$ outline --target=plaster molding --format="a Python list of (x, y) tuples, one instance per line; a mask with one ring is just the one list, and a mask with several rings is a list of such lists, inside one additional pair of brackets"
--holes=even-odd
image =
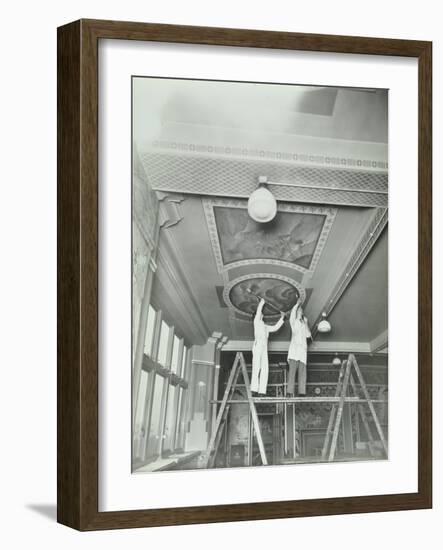
[(183, 219), (180, 206), (185, 199), (184, 196), (173, 193), (162, 192), (157, 191), (157, 197), (159, 201), (159, 224), (161, 229), (167, 229), (176, 225)]
[[(171, 289), (176, 292), (180, 300), (175, 302), (180, 311), (183, 318), (188, 319), (188, 323), (197, 333), (202, 339), (207, 340), (210, 331), (201, 312), (197, 301), (193, 294), (188, 282), (186, 276), (181, 267), (183, 263), (180, 258), (180, 254), (171, 240), (168, 231), (163, 234), (163, 246), (159, 246), (157, 260), (158, 268), (162, 268), (169, 281)], [(162, 283), (164, 286), (165, 282), (162, 278)]]
[[(379, 159), (371, 158), (360, 158), (356, 156), (351, 157), (347, 156), (329, 155), (310, 153), (303, 151), (280, 151), (263, 148), (254, 148), (243, 146), (225, 146), (173, 140), (154, 140), (150, 145), (152, 151), (172, 152), (178, 154), (205, 155), (248, 159), (246, 160), (257, 159), (306, 164), (318, 166), (337, 167), (349, 169), (361, 169), (388, 171), (388, 162)], [(321, 138), (309, 138), (310, 143), (314, 139), (318, 142), (323, 140)]]
[[(371, 353), (369, 342), (344, 342), (330, 341), (326, 342), (322, 341), (313, 341), (308, 348), (308, 353), (314, 352), (341, 353)], [(229, 340), (223, 348), (223, 351), (252, 351), (253, 340)], [(289, 341), (270, 340), (268, 343), (268, 352), (277, 352), (288, 353)]]
[(211, 366), (211, 367), (215, 365), (215, 363), (214, 361), (210, 361), (197, 359), (192, 359), (192, 364), (196, 364), (201, 365)]
[(370, 342), (371, 351), (374, 352), (378, 352), (387, 348), (388, 340), (388, 329), (387, 329), (382, 332)]
[(156, 271), (158, 266), (154, 259), (151, 256), (149, 263), (149, 268), (154, 274)]
[[(272, 181), (291, 184), (296, 186), (273, 186), (273, 193), (278, 201), (375, 207), (387, 207), (387, 193), (388, 180), (387, 169), (370, 171), (371, 163), (376, 161), (357, 161), (351, 170), (339, 157), (325, 157), (324, 165), (319, 166), (309, 160), (319, 157), (315, 155), (299, 155), (303, 162), (283, 162), (277, 159), (246, 157), (242, 158), (207, 155), (178, 154), (174, 152), (151, 151), (143, 153), (143, 162), (149, 175), (154, 190), (190, 194), (248, 198), (255, 189), (258, 175), (266, 175)], [(326, 159), (336, 159), (336, 166), (327, 163)]]

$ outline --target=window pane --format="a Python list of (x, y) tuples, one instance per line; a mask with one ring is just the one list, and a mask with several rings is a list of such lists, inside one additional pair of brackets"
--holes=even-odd
[(159, 375), (155, 375), (154, 393), (152, 407), (149, 436), (148, 451), (149, 456), (156, 454), (158, 449), (160, 436), (160, 421), (162, 405), (162, 395), (165, 379)]
[(176, 436), (176, 440), (174, 446), (174, 448), (178, 448), (182, 446), (180, 442), (181, 441), (182, 425), (182, 423), (184, 427), (184, 422), (181, 416), (182, 412), (181, 410), (182, 408), (183, 389), (182, 387), (178, 387), (179, 395), (179, 400), (177, 412), (177, 419)]
[(174, 412), (175, 398), (177, 387), (170, 384), (168, 396), (167, 411), (166, 417), (164, 449), (173, 450), (175, 422)]
[(169, 332), (170, 328), (165, 321), (162, 321), (160, 335), (158, 354), (157, 360), (161, 365), (165, 366), (167, 355), (167, 349), (169, 337)]
[(186, 372), (186, 363), (188, 350), (186, 346), (184, 346), (183, 351), (182, 363), (181, 368), (180, 376), (183, 378), (185, 378)]
[(175, 448), (184, 448), (185, 420), (185, 401), (187, 393), (186, 392), (188, 391), (180, 387), (179, 407), (178, 411), (177, 428), (177, 437), (175, 445)]
[(177, 373), (178, 361), (178, 356), (180, 340), (179, 339), (175, 334), (174, 336), (173, 349), (171, 363), (171, 368), (172, 372)]
[(144, 413), (147, 387), (148, 376), (147, 372), (142, 370), (141, 375), (137, 406), (135, 417), (135, 422), (133, 435), (134, 439), (134, 449), (135, 457), (142, 457), (145, 439)]
[(152, 347), (155, 324), (156, 311), (150, 304), (148, 310), (147, 328), (146, 332), (144, 349), (144, 353), (150, 356), (152, 351)]

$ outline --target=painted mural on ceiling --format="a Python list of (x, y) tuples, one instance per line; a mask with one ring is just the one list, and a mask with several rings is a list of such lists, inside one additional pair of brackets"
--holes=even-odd
[(263, 309), (263, 316), (275, 316), (279, 311), (286, 312), (290, 310), (296, 302), (299, 296), (299, 292), (294, 285), (287, 281), (278, 278), (258, 277), (238, 282), (229, 290), (229, 300), (234, 307), (238, 310), (249, 315), (254, 315), (256, 311), (260, 298), (264, 298), (267, 303)]
[(296, 264), (306, 269), (310, 267), (318, 240), (326, 218), (326, 215), (283, 212), (279, 212), (274, 220), (266, 224), (258, 223), (250, 218), (246, 209), (219, 207), (215, 207), (214, 212), (219, 238), (223, 262), (225, 265), (241, 260), (274, 259)]
[(326, 241), (337, 211), (336, 208), (286, 203), (279, 203), (276, 217), (272, 222), (265, 224), (257, 223), (250, 218), (247, 211), (247, 201), (242, 200), (221, 199), (204, 199), (203, 203), (213, 250), (219, 273), (241, 265), (266, 264), (286, 265), (303, 272), (314, 270)]

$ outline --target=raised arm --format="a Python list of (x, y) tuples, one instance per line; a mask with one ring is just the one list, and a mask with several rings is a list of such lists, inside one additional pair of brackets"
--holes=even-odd
[(282, 313), (280, 317), (280, 318), (276, 324), (272, 325), (267, 325), (268, 331), (270, 333), (278, 331), (280, 329), (284, 322), (284, 317)]
[(289, 320), (291, 328), (292, 328), (296, 319), (297, 311), (300, 305), (300, 303), (299, 298), (296, 303), (293, 307), (290, 314), (290, 318)]
[(265, 303), (263, 299), (261, 299), (258, 305), (255, 316), (255, 320), (259, 320), (261, 319), (262, 311), (263, 308)]

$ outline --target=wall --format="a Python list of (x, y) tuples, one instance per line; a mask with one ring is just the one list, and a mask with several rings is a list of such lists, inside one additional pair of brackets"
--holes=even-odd
[[(56, 26), (81, 17), (85, 17), (342, 34), (385, 36), (434, 40), (435, 116), (435, 183), (434, 198), (437, 213), (441, 211), (443, 194), (441, 156), (436, 153), (442, 150), (443, 44), (439, 3), (431, 0), (411, 3), (376, 0), (358, 4), (351, 0), (304, 2), (275, 0), (271, 3), (230, 0), (221, 3), (171, 0), (149, 3), (132, 0), (78, 0), (74, 2), (28, 1), (7, 2), (3, 7), (2, 60), (1, 115), (5, 154), (2, 159), (2, 190), (8, 197), (0, 202), (0, 221), (2, 240), (2, 266), (0, 291), (1, 321), (2, 396), (0, 402), (2, 425), (1, 483), (2, 541), (6, 548), (36, 547), (91, 550), (103, 544), (108, 549), (149, 547), (212, 548), (233, 548), (244, 544), (259, 549), (284, 546), (291, 538), (300, 548), (357, 549), (392, 548), (415, 549), (441, 539), (443, 482), (441, 465), (443, 461), (443, 405), (439, 390), (443, 384), (443, 373), (438, 360), (435, 369), (435, 510), (239, 523), (80, 534), (54, 523), (56, 444), (55, 440), (56, 338), (55, 302), (56, 260), (55, 189), (56, 129)], [(442, 303), (443, 216), (436, 216), (435, 237), (435, 311), (440, 311)], [(435, 358), (441, 358), (443, 351), (441, 335), (443, 331), (441, 316), (435, 315)]]

